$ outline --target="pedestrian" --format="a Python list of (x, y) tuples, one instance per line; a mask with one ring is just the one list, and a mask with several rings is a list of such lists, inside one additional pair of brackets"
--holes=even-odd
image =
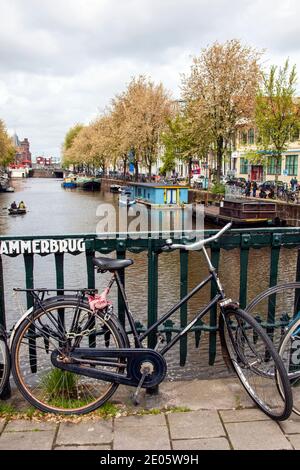
[(292, 178), (290, 181), (291, 189), (293, 191), (295, 191), (296, 187), (298, 183), (297, 179), (293, 177)]
[(253, 196), (255, 199), (257, 191), (258, 187), (257, 183), (255, 180), (253, 183)]
[(298, 181), (296, 177), (294, 179), (294, 191), (296, 191), (298, 187)]
[(251, 193), (251, 182), (249, 179), (246, 184), (246, 188), (245, 195), (248, 197), (250, 197)]

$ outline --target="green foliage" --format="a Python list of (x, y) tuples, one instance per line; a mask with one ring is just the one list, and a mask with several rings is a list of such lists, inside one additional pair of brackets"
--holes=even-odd
[(99, 408), (95, 413), (105, 419), (111, 418), (116, 416), (119, 412), (120, 411), (118, 407), (114, 404), (109, 402), (107, 402)]
[(0, 417), (9, 417), (16, 413), (16, 410), (12, 404), (0, 401)]
[(166, 174), (167, 171), (172, 171), (175, 167), (177, 159), (185, 162), (190, 162), (193, 156), (200, 154), (199, 141), (196, 141), (195, 137), (192, 133), (192, 129), (190, 125), (189, 120), (184, 114), (177, 114), (175, 118), (167, 122), (168, 126), (167, 130), (162, 135), (162, 143), (164, 144), (165, 152), (163, 159), (164, 164), (161, 170), (161, 174)]
[(0, 166), (6, 167), (11, 161), (13, 161), (16, 151), (11, 138), (9, 136), (6, 129), (4, 122), (0, 119)]
[(296, 102), (295, 96), (297, 79), (296, 66), (290, 68), (288, 59), (283, 67), (271, 66), (269, 73), (263, 74), (263, 81), (256, 100), (256, 109), (255, 116), (256, 126), (259, 134), (258, 147), (265, 152), (271, 151), (275, 158), (280, 159), (284, 151), (287, 150), (290, 136), (299, 126), (299, 106)]
[(65, 137), (64, 144), (64, 149), (66, 150), (70, 149), (72, 145), (74, 140), (84, 126), (81, 124), (76, 124), (76, 125), (71, 128), (70, 128)]
[(225, 185), (221, 183), (215, 183), (211, 189), (211, 193), (215, 195), (225, 195)]
[(74, 407), (81, 406), (86, 403), (85, 400), (82, 404), (78, 397), (77, 382), (78, 378), (76, 374), (56, 368), (54, 368), (48, 373), (43, 377), (41, 385), (44, 392), (46, 394), (50, 397), (52, 405), (61, 406)]
[(65, 137), (63, 145), (63, 166), (67, 166), (71, 163), (72, 163), (66, 156), (66, 152), (71, 149), (73, 143), (75, 139), (83, 128), (84, 127), (83, 125), (78, 123), (74, 126), (70, 128)]

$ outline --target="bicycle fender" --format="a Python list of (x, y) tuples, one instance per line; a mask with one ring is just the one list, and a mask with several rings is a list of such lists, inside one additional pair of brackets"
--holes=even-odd
[(18, 328), (25, 319), (30, 315), (31, 315), (34, 309), (35, 308), (31, 307), (23, 314), (13, 327), (11, 335), (9, 341), (9, 347), (11, 348), (14, 337)]

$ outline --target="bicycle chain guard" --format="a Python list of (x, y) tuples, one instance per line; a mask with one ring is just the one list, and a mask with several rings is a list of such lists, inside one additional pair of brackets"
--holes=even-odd
[[(147, 375), (143, 384), (143, 388), (151, 388), (156, 386), (164, 380), (167, 370), (166, 362), (163, 356), (156, 351), (149, 349), (141, 349), (143, 348), (131, 349), (127, 348), (116, 349), (76, 348), (64, 357), (60, 351), (56, 350), (51, 353), (51, 363), (56, 367), (76, 374), (110, 382), (137, 387), (143, 374), (143, 364), (152, 365), (150, 374)], [(96, 369), (96, 365), (114, 368), (126, 369), (127, 374), (100, 369)]]

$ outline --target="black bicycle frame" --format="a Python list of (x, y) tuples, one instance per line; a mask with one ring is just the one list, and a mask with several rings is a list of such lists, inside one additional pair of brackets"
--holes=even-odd
[(125, 290), (117, 271), (114, 275), (117, 285), (124, 303), (125, 311), (135, 342), (135, 347), (141, 348), (143, 340), (145, 339), (162, 324), (173, 314), (184, 305), (197, 293), (202, 289), (210, 282), (213, 282), (216, 286), (217, 294), (204, 308), (199, 311), (186, 327), (173, 338), (159, 353), (163, 355), (167, 353), (181, 338), (187, 334), (197, 321), (202, 319), (210, 309), (220, 301), (225, 299), (225, 295), (216, 272), (214, 268), (211, 272), (209, 276), (200, 283), (182, 299), (177, 303), (157, 321), (142, 334), (138, 334), (137, 330), (135, 326), (133, 316), (130, 310)]

